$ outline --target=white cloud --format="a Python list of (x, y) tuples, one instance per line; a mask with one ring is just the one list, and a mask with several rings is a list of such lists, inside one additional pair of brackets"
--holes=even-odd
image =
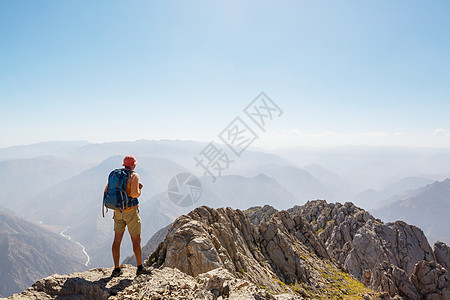
[(450, 134), (446, 133), (444, 129), (440, 128), (438, 128), (434, 130), (433, 135), (434, 136), (450, 136)]

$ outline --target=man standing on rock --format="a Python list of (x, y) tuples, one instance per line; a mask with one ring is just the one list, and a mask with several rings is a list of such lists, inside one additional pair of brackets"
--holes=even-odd
[[(134, 170), (137, 164), (137, 160), (132, 156), (127, 156), (124, 158), (123, 165), (129, 174), (129, 175), (126, 187), (126, 192), (129, 198), (130, 203), (127, 208), (122, 212), (118, 210), (114, 210), (114, 230), (115, 234), (112, 246), (112, 254), (114, 262), (114, 269), (111, 275), (113, 277), (117, 277), (121, 275), (122, 271), (120, 268), (120, 248), (125, 229), (127, 227), (132, 241), (133, 249), (137, 263), (137, 270), (136, 275), (147, 274), (152, 273), (148, 269), (143, 267), (142, 262), (141, 233), (141, 220), (138, 208), (139, 203), (138, 198), (141, 194), (141, 190), (143, 186), (139, 181), (139, 175)], [(108, 185), (105, 190), (108, 188)]]

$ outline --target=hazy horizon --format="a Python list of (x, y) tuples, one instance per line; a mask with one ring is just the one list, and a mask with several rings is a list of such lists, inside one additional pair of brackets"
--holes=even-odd
[[(269, 148), (264, 145), (249, 146), (248, 150), (253, 151), (261, 151), (277, 153), (277, 151), (282, 151), (286, 150), (289, 151), (299, 149), (322, 149), (345, 148), (355, 148), (359, 147), (374, 148), (395, 148), (416, 149), (445, 150), (450, 149), (450, 145), (434, 146), (428, 145), (421, 146), (388, 144), (382, 145), (356, 144), (352, 144), (348, 144), (332, 145), (333, 144), (319, 146), (315, 145), (289, 145), (282, 147)], [(116, 140), (100, 141), (78, 140), (46, 140), (24, 144), (16, 144), (0, 147), (1, 150), (16, 147), (24, 147), (49, 143), (78, 143), (97, 144), (120, 143), (133, 143), (141, 141), (157, 142), (168, 141), (193, 142), (200, 143), (210, 143), (211, 140), (178, 139), (160, 138), (162, 139), (149, 139), (141, 138), (143, 139), (129, 140)], [(218, 141), (213, 141), (225, 147), (225, 143)]]

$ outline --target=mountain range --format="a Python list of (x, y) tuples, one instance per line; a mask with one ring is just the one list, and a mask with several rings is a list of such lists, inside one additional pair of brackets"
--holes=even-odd
[[(103, 218), (101, 214), (101, 199), (109, 171), (120, 167), (124, 154), (134, 154), (140, 161), (136, 169), (144, 186), (139, 208), (143, 222), (142, 240), (150, 242), (152, 235), (170, 224), (178, 217), (202, 205), (214, 208), (230, 206), (239, 209), (270, 204), (278, 211), (315, 199), (326, 199), (331, 202), (345, 202), (354, 198), (364, 208), (380, 207), (372, 213), (386, 221), (403, 220), (422, 228), (430, 241), (439, 240), (449, 242), (449, 233), (444, 229), (449, 227), (445, 188), (435, 183), (434, 192), (428, 191), (434, 185), (427, 186), (432, 178), (442, 178), (449, 170), (443, 165), (448, 159), (446, 150), (394, 149), (392, 157), (388, 157), (389, 149), (351, 148), (347, 155), (343, 147), (335, 150), (276, 152), (289, 154), (285, 156), (259, 151), (247, 151), (233, 162), (228, 170), (214, 182), (197, 167), (194, 158), (208, 144), (191, 141), (140, 141), (96, 144), (81, 142), (54, 142), (0, 149), (0, 178), (5, 184), (0, 194), (0, 207), (10, 215), (22, 216), (43, 225), (57, 235), (65, 228), (64, 234), (84, 247), (90, 258), (89, 267), (104, 267), (112, 264), (110, 250), (112, 239), (112, 228), (111, 211)], [(167, 193), (167, 185), (173, 176), (182, 172), (192, 173), (198, 176), (202, 185), (202, 197), (192, 207), (179, 207), (171, 202)], [(125, 236), (122, 246), (122, 260), (132, 254), (130, 239)], [(389, 170), (386, 162), (376, 165), (385, 158), (394, 166)], [(86, 258), (77, 243), (77, 256)], [(393, 205), (400, 200), (407, 201), (400, 205)], [(410, 164), (409, 168), (404, 167), (409, 158)]]
[(86, 270), (86, 257), (82, 252), (80, 246), (68, 240), (60, 235), (54, 233), (34, 223), (29, 222), (22, 218), (0, 211), (0, 283), (0, 296), (7, 296), (13, 293), (16, 293), (26, 288), (38, 279), (57, 273), (63, 274), (78, 271)]

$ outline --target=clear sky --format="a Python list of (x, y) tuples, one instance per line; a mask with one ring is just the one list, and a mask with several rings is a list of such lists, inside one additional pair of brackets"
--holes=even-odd
[(217, 136), (262, 90), (283, 109), (283, 115), (267, 125), (269, 129), (254, 145), (269, 148), (298, 145), (331, 146), (346, 144), (435, 146), (450, 147), (450, 1), (170, 1), (22, 1), (0, 0), (0, 147), (52, 140), (87, 140), (93, 142), (145, 139), (167, 139), (218, 140)]

